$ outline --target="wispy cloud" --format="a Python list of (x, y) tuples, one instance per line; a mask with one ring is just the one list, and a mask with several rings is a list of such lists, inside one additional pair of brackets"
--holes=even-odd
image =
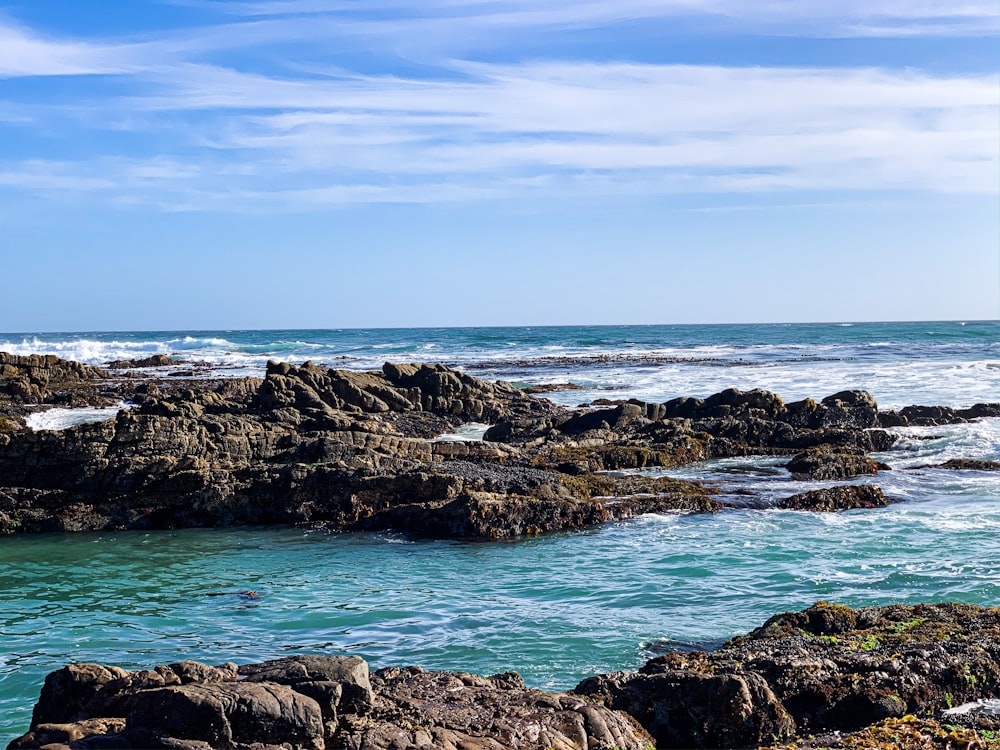
[[(340, 22), (357, 24), (369, 31), (391, 31), (399, 22), (423, 23), (434, 21), (501, 32), (510, 28), (551, 27), (591, 27), (610, 23), (640, 20), (694, 18), (758, 31), (786, 33), (793, 29), (825, 36), (876, 35), (880, 33), (956, 36), (993, 34), (997, 31), (1000, 10), (995, 2), (974, 0), (841, 0), (833, 4), (827, 0), (759, 0), (750, 4), (744, 0), (619, 0), (607, 2), (580, 0), (427, 0), (418, 4), (407, 0), (371, 0), (362, 4), (337, 0), (264, 0), (257, 2), (204, 1), (199, 4), (236, 16), (277, 18), (300, 15), (336, 17)], [(387, 16), (396, 19), (391, 23), (376, 21)]]
[[(431, 0), (419, 6), (402, 0), (227, 2), (191, 1), (229, 13), (227, 21), (194, 29), (91, 40), (45, 35), (0, 17), (0, 77), (111, 76), (115, 86), (57, 86), (52, 94), (0, 100), (0, 126), (20, 137), (20, 150), (0, 148), (0, 189), (48, 197), (72, 195), (179, 210), (255, 210), (385, 201), (449, 201), (546, 196), (890, 189), (996, 194), (1000, 93), (997, 73), (948, 75), (909, 70), (848, 67), (751, 67), (542, 60), (503, 63), (435, 55), (411, 65), (361, 73), (342, 58), (333, 66), (326, 35), (372, 38), (375, 47), (396, 31), (413, 38), (413, 24), (428, 24), (449, 38), (459, 26), (495, 34), (507, 28), (603, 25), (644, 18), (700, 17), (743, 26), (815, 23), (828, 29), (884, 24), (902, 34), (935, 25), (971, 30), (997, 21), (995, 2), (762, 0), (753, 4), (731, 0), (621, 0), (615, 3), (560, 0)], [(229, 55), (270, 45), (268, 55)], [(326, 42), (288, 47), (290, 39)]]
[[(464, 200), (531, 195), (611, 194), (638, 190), (655, 192), (896, 189), (978, 193), (997, 192), (999, 91), (997, 76), (946, 77), (868, 69), (748, 68), (606, 64), (537, 63), (514, 65), (456, 63), (450, 81), (356, 75), (322, 79), (284, 79), (195, 64), (145, 72), (141, 94), (109, 102), (109, 117), (180, 118), (185, 135), (172, 157), (89, 160), (76, 165), (8, 167), (0, 183), (41, 192), (94, 189), (184, 209), (265, 204), (275, 207), (379, 201)], [(184, 195), (197, 192), (196, 204)]]

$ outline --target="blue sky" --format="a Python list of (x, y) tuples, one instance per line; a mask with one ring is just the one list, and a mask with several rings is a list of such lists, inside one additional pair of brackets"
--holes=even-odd
[(996, 318), (1000, 312), (1000, 86), (997, 51), (1000, 11), (995, 0), (262, 0), (41, 0), (0, 2), (0, 241), (5, 281), (0, 301), (0, 331), (815, 321)]

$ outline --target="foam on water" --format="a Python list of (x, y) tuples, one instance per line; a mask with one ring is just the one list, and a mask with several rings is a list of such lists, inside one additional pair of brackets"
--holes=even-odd
[(98, 408), (54, 408), (29, 414), (25, 419), (27, 426), (34, 431), (47, 430), (64, 430), (71, 427), (82, 424), (106, 421), (115, 417), (121, 409), (128, 408), (124, 402), (112, 407)]
[(471, 422), (459, 426), (451, 433), (446, 433), (433, 438), (432, 442), (452, 442), (475, 441), (482, 441), (486, 432), (492, 425), (481, 423)]

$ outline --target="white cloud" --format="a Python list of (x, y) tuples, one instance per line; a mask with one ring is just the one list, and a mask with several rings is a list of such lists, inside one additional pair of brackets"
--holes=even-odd
[(227, 2), (205, 2), (201, 4), (239, 16), (279, 18), (293, 16), (312, 16), (310, 23), (316, 23), (316, 17), (331, 16), (341, 23), (369, 33), (391, 33), (405, 23), (425, 27), (462, 27), (499, 34), (510, 28), (555, 27), (592, 27), (625, 21), (686, 18), (733, 25), (749, 30), (783, 33), (798, 30), (821, 36), (861, 36), (914, 34), (947, 36), (992, 35), (997, 32), (1000, 9), (995, 2), (983, 0), (788, 0), (620, 0), (613, 2), (589, 0), (423, 0), (368, 0), (364, 3), (331, 0), (266, 0), (259, 2)]
[(196, 64), (154, 70), (142, 76), (144, 95), (109, 102), (108, 118), (167, 118), (169, 131), (185, 133), (176, 155), (101, 159), (74, 165), (7, 167), (0, 184), (38, 192), (98, 190), (129, 200), (187, 210), (310, 207), (326, 204), (387, 201), (447, 201), (542, 195), (808, 190), (915, 190), (992, 194), (997, 192), (1000, 87), (995, 76), (945, 76), (866, 69), (810, 69), (548, 63), (501, 65), (457, 63), (452, 81), (357, 75), (323, 79), (281, 79)]
[(9, 23), (0, 18), (0, 78), (31, 76), (53, 76), (127, 73), (136, 69), (137, 61), (129, 47), (88, 42), (45, 38), (27, 29)]

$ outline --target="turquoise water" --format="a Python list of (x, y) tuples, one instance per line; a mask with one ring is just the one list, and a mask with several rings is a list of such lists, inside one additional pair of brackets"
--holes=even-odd
[[(70, 661), (99, 661), (137, 668), (186, 658), (247, 662), (301, 652), (352, 653), (368, 658), (373, 665), (408, 664), (490, 673), (514, 668), (536, 687), (566, 689), (593, 672), (637, 668), (654, 648), (673, 643), (709, 645), (758, 625), (772, 614), (828, 598), (853, 605), (944, 600), (1000, 605), (1000, 474), (914, 468), (955, 457), (1000, 460), (1000, 418), (967, 425), (901, 429), (897, 449), (880, 457), (895, 468), (871, 480), (902, 503), (878, 510), (821, 515), (767, 509), (774, 499), (814, 486), (792, 481), (774, 458), (716, 461), (672, 471), (672, 475), (714, 480), (722, 495), (739, 499), (741, 487), (754, 487), (757, 507), (703, 516), (650, 516), (607, 527), (510, 543), (464, 543), (410, 540), (398, 535), (336, 535), (287, 529), (209, 530), (0, 538), (0, 743), (25, 731), (44, 675)], [(53, 353), (97, 363), (163, 351), (208, 364), (219, 374), (259, 373), (268, 357), (367, 369), (387, 360), (447, 361), (476, 374), (525, 382), (579, 382), (586, 390), (552, 394), (567, 405), (595, 397), (705, 395), (725, 387), (768, 387), (787, 398), (820, 397), (844, 388), (867, 387), (885, 407), (916, 403), (960, 405), (1000, 399), (1000, 322), (768, 326), (652, 326), (603, 328), (80, 334), (0, 334), (0, 350)], [(257, 600), (239, 596), (246, 589), (260, 592)]]
[[(46, 672), (70, 661), (95, 661), (137, 667), (189, 658), (243, 663), (295, 653), (350, 653), (366, 657), (373, 665), (408, 664), (491, 673), (514, 668), (534, 686), (564, 690), (594, 672), (637, 668), (649, 654), (644, 646), (667, 640), (706, 645), (755, 627), (774, 612), (804, 607), (821, 598), (856, 604), (950, 600), (996, 604), (1000, 599), (1000, 507), (994, 498), (952, 495), (877, 511), (824, 515), (768, 510), (727, 511), (714, 516), (651, 516), (602, 528), (504, 545), (415, 541), (389, 535), (333, 535), (295, 530), (189, 530), (170, 532), (5, 538), (0, 566), (0, 628), (5, 646), (0, 661), (0, 737), (8, 739), (27, 728), (31, 707)], [(255, 601), (237, 594), (247, 588), (260, 592)]]

